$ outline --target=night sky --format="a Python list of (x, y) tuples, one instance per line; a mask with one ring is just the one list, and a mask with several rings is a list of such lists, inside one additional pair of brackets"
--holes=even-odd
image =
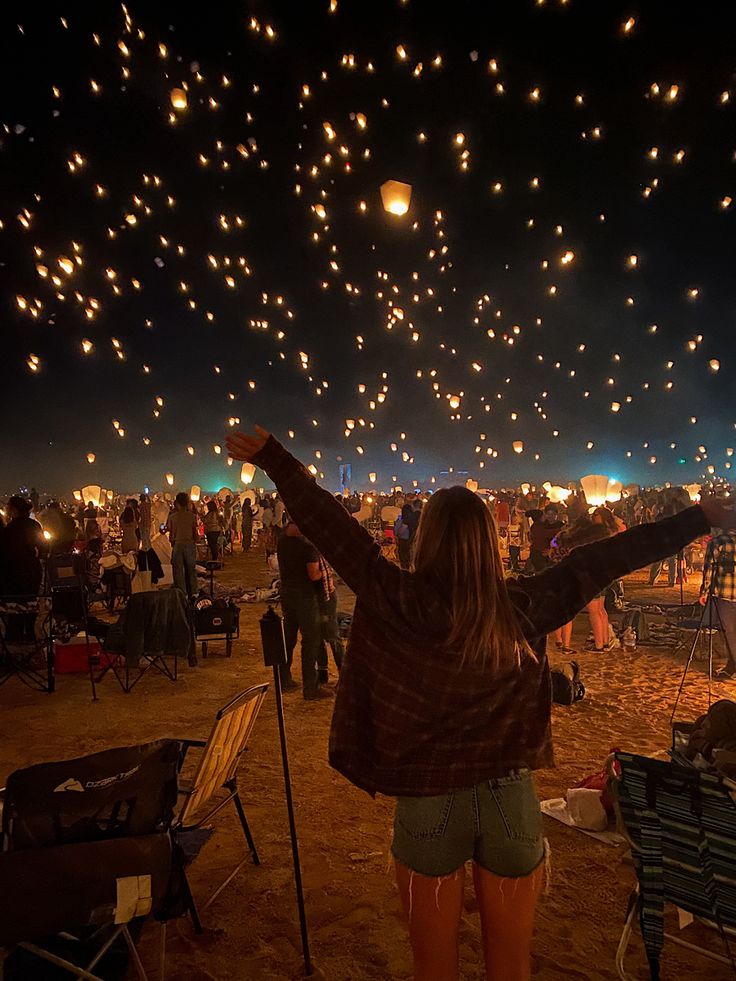
[[(631, 6), (602, 0), (470, 2), (308, 0), (267, 4), (30, 4), (6, 0), (0, 13), (0, 300), (2, 307), (0, 494), (24, 484), (61, 495), (92, 481), (122, 491), (161, 486), (170, 471), (177, 487), (237, 485), (239, 466), (228, 467), (223, 443), (229, 420), (266, 425), (337, 488), (339, 459), (352, 464), (355, 486), (421, 485), (453, 467), (494, 488), (521, 482), (566, 481), (591, 472), (649, 485), (729, 475), (735, 423), (736, 209), (736, 8), (725, 4), (699, 5), (686, 15), (666, 1)], [(401, 218), (382, 209), (380, 186), (389, 179), (412, 184), (410, 211)], [(186, 89), (187, 109), (172, 108), (173, 88)]]

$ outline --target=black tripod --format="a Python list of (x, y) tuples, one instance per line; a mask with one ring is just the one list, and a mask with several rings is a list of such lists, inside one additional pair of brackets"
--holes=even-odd
[(732, 663), (733, 657), (728, 638), (723, 626), (714, 595), (714, 587), (719, 578), (721, 568), (717, 557), (712, 563), (710, 581), (705, 603), (702, 608), (672, 712), (670, 722), (673, 722), (683, 690), (687, 674), (693, 660), (698, 643), (705, 632), (707, 640), (708, 670), (708, 705), (710, 708), (713, 674), (713, 639), (716, 629), (720, 630), (723, 634), (728, 654), (728, 663)]

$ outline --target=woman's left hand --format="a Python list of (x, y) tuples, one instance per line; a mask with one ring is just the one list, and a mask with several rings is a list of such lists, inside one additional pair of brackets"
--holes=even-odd
[(225, 441), (230, 456), (236, 460), (250, 462), (264, 447), (270, 435), (266, 430), (259, 426), (255, 426), (256, 434), (252, 435), (240, 432), (228, 434)]

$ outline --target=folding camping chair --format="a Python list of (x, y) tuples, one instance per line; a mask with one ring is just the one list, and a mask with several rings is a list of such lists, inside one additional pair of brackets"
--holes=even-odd
[[(194, 635), (191, 609), (180, 589), (171, 589), (134, 593), (116, 623), (111, 626), (105, 638), (104, 653), (112, 655), (97, 678), (98, 683), (110, 669), (124, 692), (129, 693), (152, 667), (174, 683), (178, 678), (178, 656), (185, 652), (190, 660), (194, 655)], [(171, 658), (173, 663), (169, 667), (166, 658)], [(125, 664), (119, 664), (121, 656)]]
[[(95, 969), (106, 969), (105, 958), (114, 954), (114, 945), (122, 937), (141, 981), (147, 981), (147, 975), (130, 932), (131, 921), (157, 914), (168, 887), (171, 868), (171, 840), (166, 833), (133, 838), (120, 838), (0, 853), (0, 906), (0, 947), (9, 948), (10, 959), (23, 957), (23, 965), (17, 967), (24, 977), (36, 976), (32, 964), (39, 958), (89, 981), (104, 981)], [(162, 959), (159, 970), (163, 979), (165, 963)]]
[(31, 689), (52, 694), (55, 687), (53, 648), (50, 635), (50, 613), (46, 597), (30, 596), (0, 596), (0, 686), (14, 676)]
[[(28, 942), (48, 933), (102, 925), (111, 928), (98, 938), (102, 946), (88, 966), (90, 971), (120, 934), (131, 947), (127, 923), (135, 916), (155, 910), (161, 903), (170, 877), (171, 845), (169, 834), (175, 811), (181, 748), (176, 740), (160, 740), (146, 744), (109, 750), (72, 760), (39, 764), (12, 773), (3, 792), (1, 874), (10, 876), (20, 868), (23, 885), (0, 891), (0, 929), (6, 942)], [(91, 858), (91, 845), (98, 845), (100, 866), (74, 863)], [(28, 904), (26, 925), (18, 909), (20, 895)], [(141, 978), (146, 978), (136, 954), (132, 955)], [(55, 893), (44, 898), (45, 880)], [(185, 906), (191, 903), (184, 884)], [(95, 977), (81, 971), (79, 977)]]
[[(258, 866), (260, 862), (240, 797), (237, 776), (238, 767), (268, 689), (268, 684), (262, 684), (243, 691), (217, 712), (208, 740), (181, 740), (184, 753), (195, 747), (202, 751), (194, 777), (189, 786), (180, 781), (180, 794), (185, 798), (174, 828), (175, 840), (182, 834), (201, 828), (231, 801), (235, 806), (253, 863)], [(248, 860), (247, 854), (207, 899), (203, 907), (207, 909)], [(207, 806), (220, 789), (228, 793), (198, 819), (191, 820)], [(195, 930), (201, 932), (201, 925), (192, 901), (190, 909)]]
[[(664, 939), (736, 969), (733, 946), (736, 935), (736, 805), (723, 778), (675, 763), (617, 752), (609, 758), (608, 765), (620, 829), (631, 845), (638, 885), (630, 897), (627, 915), (616, 956), (617, 972), (622, 981), (632, 981), (624, 967), (624, 958), (630, 941), (634, 916), (638, 914), (652, 981), (659, 980), (659, 961)], [(670, 903), (718, 931), (726, 951), (725, 955), (690, 942), (664, 930), (664, 903)]]

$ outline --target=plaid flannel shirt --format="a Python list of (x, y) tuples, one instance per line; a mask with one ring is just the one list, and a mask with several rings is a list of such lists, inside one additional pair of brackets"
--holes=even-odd
[(712, 584), (713, 597), (736, 603), (736, 532), (730, 531), (725, 531), (710, 540), (707, 547), (704, 562), (701, 595), (709, 592)]
[(536, 576), (506, 581), (511, 597), (536, 658), (526, 656), (520, 666), (496, 671), (460, 659), (446, 644), (450, 624), (447, 604), (437, 590), (415, 573), (404, 571), (382, 557), (380, 547), (329, 492), (320, 488), (300, 463), (272, 437), (253, 461), (269, 474), (298, 526), (357, 596), (349, 650), (342, 669), (331, 728), (329, 751), (330, 764), (362, 790), (394, 796), (429, 796), (469, 787), (526, 766), (532, 769), (554, 766), (551, 732), (551, 683), (545, 649), (546, 635), (567, 622), (613, 580), (673, 553), (709, 529), (702, 510), (694, 506), (674, 517), (578, 548), (560, 563)]

